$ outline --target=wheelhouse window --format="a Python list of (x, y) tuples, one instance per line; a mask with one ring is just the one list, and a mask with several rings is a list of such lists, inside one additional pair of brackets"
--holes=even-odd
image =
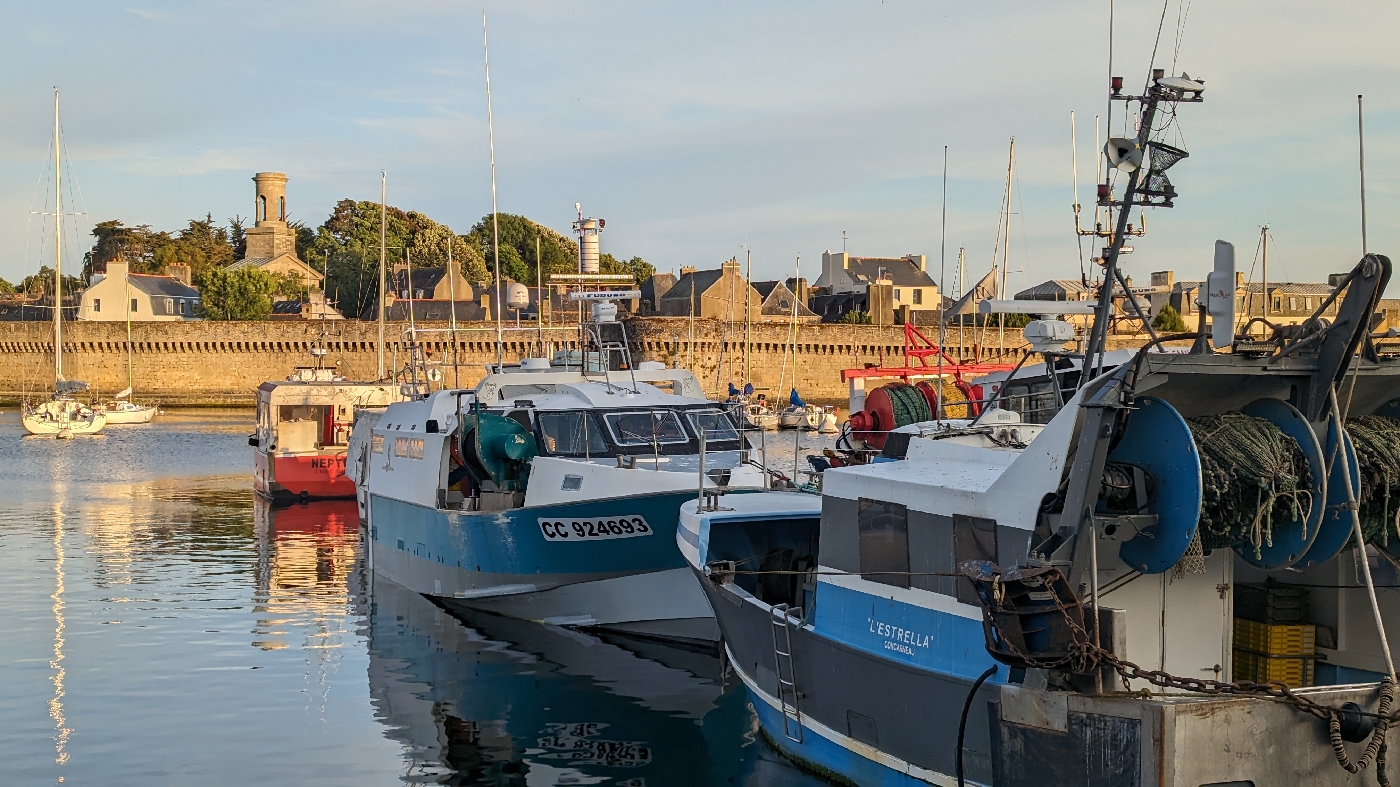
[(625, 411), (605, 413), (604, 418), (615, 442), (620, 446), (684, 443), (689, 442), (689, 437), (684, 430), (679, 419), (674, 411), (664, 410), (653, 411)]
[(910, 588), (908, 540), (908, 517), (905, 505), (861, 498), (858, 505), (859, 561), (862, 579), (903, 588)]
[(707, 443), (711, 443), (727, 441), (738, 441), (740, 437), (731, 420), (727, 415), (721, 412), (712, 410), (688, 411), (687, 417), (694, 432), (698, 435), (703, 435)]
[(544, 450), (551, 455), (583, 457), (588, 456), (607, 456), (609, 449), (598, 424), (591, 414), (584, 412), (562, 412), (536, 411), (536, 421), (541, 435)]

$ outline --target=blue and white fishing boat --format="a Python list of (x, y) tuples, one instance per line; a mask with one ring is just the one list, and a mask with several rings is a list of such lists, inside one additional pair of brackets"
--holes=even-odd
[[(1400, 724), (1387, 630), (1400, 623), (1395, 556), (1400, 555), (1400, 352), (1393, 337), (1370, 333), (1392, 268), (1388, 258), (1368, 253), (1303, 325), (1266, 327), (1263, 340), (1237, 327), (1233, 246), (1218, 241), (1195, 333), (1158, 337), (1124, 360), (1105, 352), (1116, 297), (1136, 306), (1116, 267), (1132, 206), (1169, 206), (1176, 193), (1163, 173), (1186, 153), (1152, 140), (1156, 112), (1200, 99), (1203, 83), (1156, 72), (1140, 96), (1127, 96), (1116, 79), (1113, 97), (1142, 104), (1138, 138), (1109, 140), (1109, 162), (1129, 173), (1120, 199), (1105, 187), (1099, 202), (1114, 210), (1097, 307), (1081, 352), (1067, 351), (1076, 331), (1058, 318), (1033, 321), (1024, 335), (1047, 362), (1003, 375), (974, 418), (893, 425), (877, 462), (826, 470), (820, 496), (781, 492), (732, 497), (713, 491), (683, 507), (677, 541), (712, 601), (730, 662), (747, 688), (765, 734), (786, 754), (844, 782), (865, 785), (1132, 785), (1143, 787), (1385, 784), (1387, 729)], [(1070, 305), (1002, 303), (986, 310), (1063, 313)], [(1167, 340), (1193, 341), (1189, 352), (1162, 351)]]
[(722, 405), (706, 399), (693, 373), (654, 362), (632, 366), (623, 325), (605, 317), (589, 325), (593, 350), (525, 360), (517, 367), (498, 366), (473, 389), (447, 389), (388, 406), (382, 413), (364, 413), (356, 424), (348, 473), (355, 479), (368, 528), (372, 570), (449, 606), (468, 606), (520, 618), (565, 625), (601, 627), (667, 638), (712, 641), (718, 638), (709, 605), (673, 542), (679, 505), (703, 487), (740, 491), (763, 489), (767, 472)]

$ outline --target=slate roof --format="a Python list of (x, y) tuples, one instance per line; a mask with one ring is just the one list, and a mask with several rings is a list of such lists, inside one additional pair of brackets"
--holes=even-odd
[(130, 286), (147, 295), (186, 298), (196, 299), (200, 297), (199, 291), (170, 276), (141, 274), (128, 274), (128, 281)]
[[(1022, 300), (1059, 300), (1068, 295), (1091, 295), (1091, 289), (1078, 280), (1052, 279), (1015, 294), (1015, 299)], [(1076, 298), (1068, 298), (1072, 301)]]
[(409, 307), (411, 303), (413, 319), (417, 321), (446, 321), (450, 319), (454, 305), (457, 321), (471, 321), (484, 319), (486, 313), (476, 301), (459, 301), (420, 299), (410, 300), (398, 299), (386, 309), (385, 319), (392, 321), (409, 321)]
[(767, 299), (779, 283), (776, 279), (772, 281), (751, 282), (751, 286), (757, 291), (762, 298)]
[(878, 280), (883, 267), (886, 276), (895, 286), (910, 287), (931, 287), (936, 285), (932, 279), (912, 261), (901, 258), (850, 257), (847, 272), (858, 283)]
[(253, 258), (245, 257), (226, 266), (226, 270), (232, 271), (251, 266), (254, 267), (261, 267), (275, 258), (265, 257)]
[[(405, 290), (422, 291), (426, 294), (432, 293), (439, 283), (445, 278), (447, 271), (445, 266), (414, 268), (411, 272), (411, 286), (409, 272), (405, 269), (399, 269), (392, 272), (389, 284), (389, 290), (396, 293), (401, 293)], [(470, 295), (470, 293), (459, 293), (459, 295)]]
[[(659, 297), (663, 297), (676, 283), (676, 275), (669, 273), (656, 273), (640, 285), (641, 299), (655, 304)], [(659, 291), (660, 296), (656, 295)]]
[(698, 300), (723, 277), (723, 269), (714, 270), (703, 270), (684, 274), (676, 281), (675, 285), (658, 300), (681, 300), (689, 303), (693, 287), (698, 309)]
[[(0, 322), (29, 321), (53, 321), (52, 307), (38, 305), (31, 303), (12, 303), (0, 304)], [(64, 306), (62, 318), (65, 321), (77, 321), (78, 306)]]

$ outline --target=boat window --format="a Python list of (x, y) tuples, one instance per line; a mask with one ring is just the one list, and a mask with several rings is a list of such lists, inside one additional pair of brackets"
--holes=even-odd
[(909, 566), (907, 509), (903, 505), (861, 498), (858, 506), (859, 554), (860, 571), (863, 579), (884, 584), (906, 588), (910, 587)]
[[(954, 564), (960, 566), (965, 562), (971, 560), (997, 562), (997, 540), (995, 520), (956, 514), (953, 518)], [(970, 604), (979, 604), (975, 591), (970, 582), (958, 581), (957, 600)]]
[(605, 413), (604, 418), (617, 444), (621, 446), (680, 443), (690, 442), (675, 412), (667, 410), (627, 411)]
[(381, 435), (373, 435), (371, 438), (371, 453), (379, 454), (384, 453), (384, 437)]
[(687, 417), (693, 430), (698, 434), (703, 434), (708, 443), (720, 441), (739, 441), (739, 436), (730, 418), (724, 413), (714, 410), (688, 411)]
[(408, 457), (408, 438), (402, 437), (396, 437), (394, 445), (394, 456), (399, 457)]
[(543, 441), (543, 448), (549, 454), (565, 456), (607, 456), (608, 446), (595, 419), (587, 412), (558, 412), (538, 411), (536, 416)]

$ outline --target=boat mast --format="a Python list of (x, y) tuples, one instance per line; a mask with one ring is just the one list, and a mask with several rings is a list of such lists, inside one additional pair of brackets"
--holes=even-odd
[[(745, 277), (746, 281), (745, 302), (745, 331), (744, 354), (744, 378), (746, 385), (751, 382), (750, 344), (752, 323), (751, 314), (750, 292), (752, 288), (751, 267), (751, 250), (746, 247), (746, 264)], [(795, 280), (793, 288), (798, 288), (799, 284)]]
[(379, 288), (377, 301), (378, 323), (378, 380), (384, 380), (386, 376), (385, 361), (385, 316), (387, 289), (386, 258), (387, 242), (386, 171), (381, 169), (381, 243), (379, 261)]
[(496, 296), (494, 305), (497, 340), (497, 351), (496, 372), (500, 371), (503, 364), (503, 338), (501, 318), (502, 296), (499, 251), (499, 238), (494, 151), (494, 137), (489, 74), (489, 49), (487, 41), (487, 16), (483, 10), (483, 48), (485, 60), (485, 79), (488, 108), (488, 138), (490, 154), (493, 242)]
[[(1002, 245), (1002, 257), (1000, 273), (997, 284), (997, 299), (1005, 299), (1006, 277), (1007, 273), (1009, 238), (1009, 229), (1011, 210), (1013, 174), (1014, 170), (1014, 136), (1010, 141), (1005, 203), (1004, 241)], [(998, 315), (998, 334), (999, 356), (1004, 355), (1005, 351), (1005, 325), (1006, 315)]]
[(1266, 318), (1270, 316), (1271, 305), (1268, 287), (1267, 265), (1268, 259), (1268, 225), (1266, 224), (1261, 229), (1262, 255), (1262, 295), (1264, 303), (1263, 313)]
[(54, 352), (56, 392), (58, 382), (63, 381), (62, 356), (62, 288), (61, 265), (61, 222), (62, 210), (61, 187), (61, 157), (59, 107), (59, 92), (55, 87), (54, 104), (54, 142), (55, 164), (55, 237), (54, 242), (55, 256), (54, 279)]

